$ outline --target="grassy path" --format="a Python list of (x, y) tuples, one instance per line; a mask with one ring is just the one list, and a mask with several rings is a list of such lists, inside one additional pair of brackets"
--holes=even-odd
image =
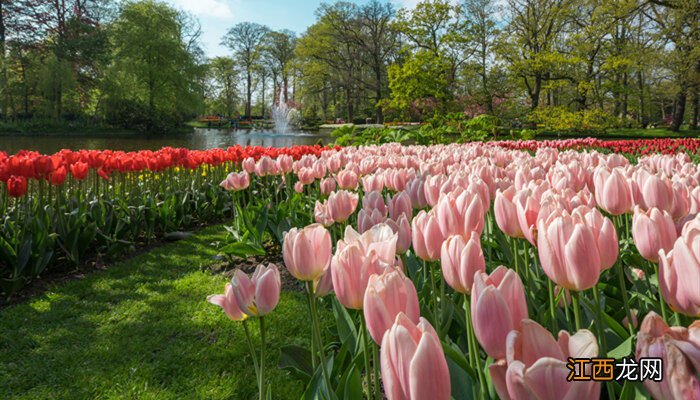
[[(165, 245), (126, 261), (117, 263), (107, 270), (91, 273), (82, 279), (54, 287), (45, 294), (26, 302), (0, 311), (0, 399), (249, 399), (256, 396), (255, 374), (246, 349), (242, 325), (227, 319), (221, 309), (204, 301), (208, 294), (223, 292), (225, 278), (201, 271), (200, 266), (208, 265), (216, 251), (210, 244), (226, 236), (221, 225), (207, 228), (180, 242)], [(284, 343), (306, 345), (308, 334), (307, 308), (302, 293), (283, 292), (279, 306), (267, 319), (269, 347), (274, 350)], [(268, 351), (267, 365), (274, 399), (299, 399), (304, 384), (276, 367), (279, 351)], [(257, 339), (257, 326), (253, 330)]]

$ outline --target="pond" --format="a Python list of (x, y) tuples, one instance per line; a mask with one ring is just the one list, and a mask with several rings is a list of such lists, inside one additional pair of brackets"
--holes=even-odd
[(224, 148), (238, 144), (245, 146), (286, 147), (296, 145), (304, 145), (325, 144), (329, 142), (331, 137), (327, 134), (302, 132), (282, 134), (270, 131), (256, 131), (209, 129), (195, 128), (193, 133), (179, 134), (167, 136), (156, 136), (125, 134), (102, 134), (73, 136), (53, 135), (46, 135), (42, 136), (32, 135), (0, 136), (0, 150), (12, 154), (22, 149), (33, 150), (46, 154), (54, 153), (62, 149), (105, 149), (131, 151), (145, 149), (156, 150), (167, 146), (194, 149)]

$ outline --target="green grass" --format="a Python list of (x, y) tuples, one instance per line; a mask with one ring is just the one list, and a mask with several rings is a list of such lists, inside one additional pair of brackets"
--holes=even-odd
[[(206, 302), (207, 294), (222, 293), (226, 278), (200, 271), (200, 266), (208, 265), (216, 252), (210, 243), (225, 239), (224, 229), (220, 225), (207, 228), (180, 242), (165, 245), (104, 270), (88, 274), (85, 278), (60, 285), (26, 303), (0, 310), (0, 399), (249, 399), (257, 396), (255, 376), (241, 323), (230, 321), (219, 308)], [(267, 317), (268, 347), (266, 363), (273, 399), (299, 399), (304, 384), (276, 366), (279, 356), (278, 348), (284, 344), (307, 345), (309, 333), (306, 303), (302, 293), (283, 292), (279, 307)], [(257, 342), (257, 323), (250, 325)]]
[(602, 133), (583, 133), (569, 132), (537, 131), (537, 137), (549, 139), (554, 138), (562, 138), (585, 137), (590, 136), (601, 139), (640, 139), (663, 138), (693, 138), (700, 137), (700, 129), (693, 130), (683, 129), (679, 132), (674, 132), (665, 128), (641, 129), (626, 128), (622, 129), (609, 129)]

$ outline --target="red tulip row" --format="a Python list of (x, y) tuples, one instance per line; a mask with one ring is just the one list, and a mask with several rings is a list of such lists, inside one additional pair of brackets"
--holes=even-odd
[(318, 155), (327, 148), (319, 146), (297, 146), (286, 148), (244, 147), (237, 145), (227, 149), (193, 150), (167, 147), (157, 151), (145, 150), (129, 152), (106, 150), (81, 150), (77, 151), (63, 150), (51, 155), (45, 155), (32, 151), (22, 151), (10, 156), (0, 150), (0, 181), (5, 182), (10, 196), (15, 197), (24, 196), (27, 190), (27, 179), (45, 180), (55, 186), (61, 186), (66, 180), (69, 173), (78, 181), (86, 179), (90, 170), (94, 170), (103, 180), (108, 180), (114, 172), (124, 173), (145, 171), (160, 172), (169, 168), (180, 167), (193, 170), (202, 165), (217, 166), (226, 163), (238, 163), (247, 158), (258, 159), (264, 156), (275, 158), (281, 155), (288, 155), (296, 160), (307, 154)]
[(593, 149), (606, 149), (618, 153), (626, 153), (636, 155), (658, 154), (673, 155), (681, 151), (693, 154), (697, 154), (700, 147), (700, 139), (690, 138), (671, 139), (669, 138), (639, 139), (631, 140), (604, 140), (593, 138), (575, 138), (577, 139), (555, 140), (547, 140), (539, 141), (535, 140), (519, 141), (498, 141), (493, 143), (504, 148), (518, 150), (526, 150), (535, 151), (540, 148), (554, 148), (559, 150), (572, 149), (576, 150)]

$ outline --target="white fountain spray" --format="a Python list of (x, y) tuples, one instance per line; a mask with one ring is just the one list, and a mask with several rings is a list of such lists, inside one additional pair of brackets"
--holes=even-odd
[(284, 134), (289, 133), (291, 129), (289, 118), (289, 114), (292, 109), (288, 105), (283, 99), (284, 91), (284, 87), (282, 84), (280, 90), (276, 104), (273, 105), (272, 112), (272, 118), (274, 122), (276, 132)]

